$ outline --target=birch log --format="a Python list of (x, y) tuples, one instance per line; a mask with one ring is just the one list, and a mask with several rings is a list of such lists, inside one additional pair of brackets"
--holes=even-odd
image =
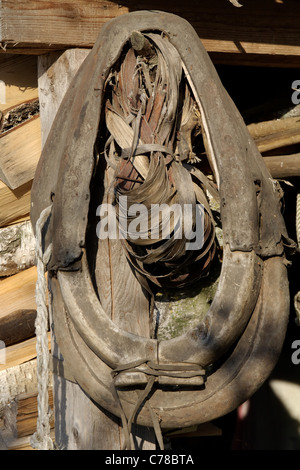
[(33, 234), (31, 223), (30, 221), (25, 221), (25, 222), (9, 226), (0, 229), (0, 277), (10, 276), (33, 266), (35, 262), (35, 238)]

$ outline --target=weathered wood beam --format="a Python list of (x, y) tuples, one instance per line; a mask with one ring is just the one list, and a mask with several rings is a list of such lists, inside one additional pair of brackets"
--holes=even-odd
[(299, 29), (300, 13), (298, 0), (289, 0), (289, 2), (262, 2), (258, 0), (245, 1), (242, 8), (234, 8), (230, 2), (216, 0), (195, 2), (191, 0), (183, 2), (176, 0), (153, 1), (143, 0), (137, 4), (132, 0), (125, 0), (120, 4), (107, 0), (87, 2), (83, 0), (60, 2), (61, 1), (30, 0), (26, 2), (19, 0), (0, 0), (0, 9), (1, 26), (0, 41), (2, 48), (9, 52), (15, 51), (33, 54), (35, 49), (51, 50), (73, 47), (92, 47), (102, 25), (110, 19), (130, 11), (154, 9), (172, 12), (186, 18), (193, 26), (198, 33), (208, 51), (216, 56), (217, 61), (230, 63), (237, 60), (241, 63), (255, 63), (265, 56), (270, 66), (274, 61), (279, 65), (299, 67), (300, 43)]
[[(25, 341), (6, 347), (5, 362), (0, 364), (0, 372), (6, 370), (10, 369), (14, 367), (25, 363), (37, 357), (36, 344), (36, 338), (34, 337)], [(48, 341), (49, 351), (51, 348), (51, 340), (50, 333), (48, 333)]]
[(32, 180), (26, 183), (15, 190), (11, 190), (7, 185), (0, 180), (0, 227), (4, 227), (14, 223), (20, 222), (29, 219), (30, 205), (30, 193), (32, 184)]
[(128, 12), (128, 8), (124, 6), (121, 7), (116, 3), (109, 1), (98, 1), (94, 0), (87, 2), (83, 0), (62, 2), (60, 1), (31, 0), (24, 2), (21, 0), (14, 1), (8, 0), (1, 0), (0, 4), (1, 30), (0, 40), (3, 48), (8, 52), (17, 47), (19, 50), (23, 48), (41, 48), (53, 50), (54, 45), (58, 50), (65, 47), (92, 47), (99, 31), (102, 25), (108, 20), (123, 13)]
[[(17, 402), (18, 406), (16, 418), (16, 425), (18, 439), (19, 438), (30, 436), (36, 431), (36, 425), (38, 413), (37, 393), (33, 394), (25, 394), (18, 397)], [(51, 386), (49, 389), (49, 405), (52, 409), (53, 405), (53, 392)], [(51, 428), (55, 427), (54, 426), (53, 415), (51, 421)]]
[(0, 160), (0, 178), (10, 189), (16, 189), (32, 180), (34, 176), (36, 167), (40, 157), (41, 149), (41, 132), (39, 115), (35, 115), (27, 121), (3, 134), (0, 137), (0, 145), (1, 149)]
[(7, 54), (1, 54), (0, 59), (0, 153), (0, 227), (4, 227), (12, 223), (20, 222), (29, 218), (30, 204), (30, 191), (36, 164), (40, 155), (41, 141), (39, 122), (37, 118), (32, 121), (4, 132), (4, 125), (6, 129), (12, 126), (12, 119), (19, 122), (19, 116), (15, 115), (24, 106), (29, 108), (31, 102), (38, 99), (37, 80), (37, 57)]

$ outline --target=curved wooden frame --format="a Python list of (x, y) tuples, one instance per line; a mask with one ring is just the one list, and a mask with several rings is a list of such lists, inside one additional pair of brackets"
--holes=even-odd
[[(222, 359), (223, 354), (233, 348), (229, 356), (208, 379), (203, 390), (168, 391), (157, 388), (149, 400), (153, 410), (159, 414), (162, 427), (169, 428), (207, 421), (230, 411), (250, 396), (268, 376), (277, 359), (284, 337), (289, 310), (289, 297), (282, 238), (286, 233), (281, 213), (276, 188), (250, 135), (239, 113), (223, 87), (211, 62), (193, 28), (184, 20), (174, 15), (161, 12), (135, 12), (112, 20), (104, 26), (94, 47), (77, 74), (61, 106), (45, 146), (36, 174), (32, 191), (32, 220), (34, 225), (42, 209), (52, 203), (52, 212), (44, 243), (53, 245), (52, 255), (47, 269), (58, 277), (52, 279), (54, 313), (58, 342), (66, 362), (77, 382), (93, 399), (115, 414), (119, 412), (110, 389), (111, 373), (116, 367), (137, 360), (151, 361), (157, 364), (198, 364), (205, 367)], [(137, 29), (141, 31), (157, 30), (166, 34), (181, 56), (185, 72), (200, 109), (206, 149), (219, 187), (224, 245), (224, 260), (218, 289), (212, 305), (201, 324), (189, 332), (174, 339), (161, 342), (127, 333), (116, 326), (104, 313), (92, 285), (84, 247), (89, 207), (89, 188), (93, 167), (93, 149), (98, 130), (103, 93), (103, 87), (111, 66), (117, 59), (132, 31)], [(120, 395), (123, 408), (129, 413), (137, 400), (138, 390), (122, 390)], [(137, 422), (148, 426), (152, 423), (146, 406), (139, 413)], [(268, 334), (263, 334), (268, 324)], [(48, 177), (51, 166), (52, 178)]]

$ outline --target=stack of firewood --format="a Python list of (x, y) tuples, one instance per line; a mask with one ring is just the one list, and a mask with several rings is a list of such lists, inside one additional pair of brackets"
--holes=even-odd
[(300, 176), (300, 109), (298, 109), (299, 115), (295, 109), (295, 116), (289, 116), (278, 119), (250, 124), (248, 128), (251, 134), (254, 138), (268, 168), (274, 178), (286, 178)]
[(36, 314), (35, 287), (37, 276), (35, 264), (35, 243), (29, 215), (30, 209), (30, 191), (35, 170), (41, 151), (41, 140), (37, 76), (37, 58), (32, 56), (20, 56), (4, 54), (0, 56), (2, 89), (0, 107), (0, 273), (0, 419), (0, 448), (17, 449), (31, 449), (30, 436), (35, 432), (37, 413), (37, 389), (35, 323)]

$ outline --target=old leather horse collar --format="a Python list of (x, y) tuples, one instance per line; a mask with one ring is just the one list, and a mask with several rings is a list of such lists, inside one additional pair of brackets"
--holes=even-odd
[[(52, 253), (47, 268), (50, 274), (55, 332), (65, 362), (74, 379), (92, 399), (114, 414), (121, 415), (110, 385), (119, 386), (119, 397), (125, 414), (129, 416), (134, 408), (142, 386), (148, 383), (149, 376), (155, 378), (158, 387), (148, 395), (149, 406), (140, 408), (136, 419), (139, 424), (153, 426), (153, 413), (159, 418), (161, 428), (174, 428), (208, 421), (231, 411), (253, 394), (269, 375), (277, 360), (284, 339), (289, 311), (289, 294), (283, 241), (288, 238), (281, 213), (278, 187), (271, 177), (236, 107), (224, 89), (216, 72), (195, 31), (184, 19), (164, 12), (141, 11), (118, 17), (104, 25), (93, 48), (77, 74), (60, 108), (43, 151), (33, 184), (31, 219), (34, 227), (44, 207), (52, 206), (45, 232), (45, 250), (52, 242)], [(94, 286), (88, 247), (89, 215), (92, 202), (90, 190), (95, 172), (95, 145), (102, 123), (105, 89), (110, 72), (119, 58), (133, 31), (162, 34), (178, 52), (184, 73), (200, 112), (206, 152), (216, 180), (219, 194), (224, 246), (222, 268), (217, 292), (209, 310), (198, 326), (175, 338), (162, 341), (133, 334), (119, 327), (105, 312)]]

